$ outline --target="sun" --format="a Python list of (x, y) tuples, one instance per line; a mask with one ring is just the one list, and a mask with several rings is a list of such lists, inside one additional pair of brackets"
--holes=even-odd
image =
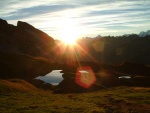
[(78, 28), (73, 27), (69, 27), (71, 26), (67, 27), (62, 30), (61, 37), (62, 42), (66, 43), (64, 44), (74, 45), (79, 37), (80, 34), (78, 30), (76, 29)]
[(60, 40), (64, 43), (68, 45), (72, 45), (76, 44), (76, 42), (80, 36), (81, 34), (81, 30), (80, 30), (78, 25), (72, 20), (68, 20), (66, 21), (66, 20), (62, 22), (62, 24), (61, 22), (62, 26), (60, 33), (60, 38), (61, 36)]
[(62, 42), (68, 45), (74, 45), (76, 43), (76, 39), (74, 38), (70, 38), (66, 39), (68, 38), (63, 38)]
[(72, 45), (76, 44), (77, 39), (79, 38), (79, 34), (77, 30), (76, 29), (66, 28), (68, 29), (64, 29), (62, 34), (61, 37), (61, 41), (65, 43), (65, 44)]

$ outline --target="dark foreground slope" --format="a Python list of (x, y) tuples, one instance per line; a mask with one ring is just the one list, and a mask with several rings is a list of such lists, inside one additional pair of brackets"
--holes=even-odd
[(149, 92), (150, 94), (150, 88), (134, 87), (119, 87), (107, 89), (103, 89), (103, 90), (91, 93), (69, 94), (53, 94), (52, 92), (39, 90), (30, 84), (22, 80), (17, 79), (13, 80), (9, 80), (0, 80), (0, 109), (2, 113), (11, 113), (13, 112), (18, 113), (22, 112), (25, 113), (29, 112), (34, 113), (32, 112), (45, 113), (149, 113), (150, 102), (149, 98), (150, 98)]
[(19, 54), (12, 54), (0, 53), (0, 78), (2, 79), (15, 78), (19, 78), (27, 80), (31, 80), (38, 76), (43, 76), (48, 73), (52, 70), (52, 63), (49, 61), (45, 59), (32, 57), (27, 55)]

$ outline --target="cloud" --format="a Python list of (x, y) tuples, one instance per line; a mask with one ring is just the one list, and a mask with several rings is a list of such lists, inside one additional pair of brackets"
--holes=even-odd
[(36, 6), (28, 8), (24, 8), (10, 13), (12, 14), (10, 15), (3, 16), (8, 20), (12, 20), (25, 18), (37, 15), (45, 14), (51, 12), (56, 12), (62, 10), (63, 10), (74, 7), (76, 6), (64, 5), (49, 5), (51, 6), (47, 5), (39, 5), (41, 6)]
[[(140, 1), (142, 0), (121, 0), (123, 1), (117, 0), (49, 0), (51, 1), (45, 0), (39, 0), (38, 2), (35, 0), (28, 0), (24, 1), (16, 0), (12, 0), (11, 2), (8, 0), (6, 0), (2, 2), (0, 0), (0, 6), (2, 10), (0, 12), (1, 18), (8, 20), (9, 23), (15, 24), (17, 20), (25, 21), (40, 29), (54, 37), (57, 38), (61, 37), (61, 33), (60, 32), (64, 27), (69, 26), (71, 30), (71, 28), (81, 30), (82, 35), (80, 36), (96, 36), (100, 34), (101, 35), (122, 35), (125, 33), (138, 33), (142, 30), (148, 30), (150, 25), (150, 1), (148, 0)], [(71, 23), (71, 22), (74, 24), (68, 25), (67, 21)]]

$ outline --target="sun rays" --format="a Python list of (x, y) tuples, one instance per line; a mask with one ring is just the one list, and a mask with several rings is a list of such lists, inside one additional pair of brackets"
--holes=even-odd
[(56, 60), (57, 60), (57, 56), (61, 57), (62, 58), (58, 58), (62, 60), (59, 62), (61, 62), (68, 65), (73, 66), (73, 65), (76, 66), (80, 66), (78, 67), (82, 66), (79, 64), (82, 62), (88, 62), (92, 61), (93, 62), (97, 62), (97, 60), (91, 55), (89, 50), (88, 47), (87, 47), (81, 43), (78, 43), (78, 41), (73, 44), (67, 44), (63, 42), (61, 42), (58, 44), (57, 44), (56, 48), (59, 48), (59, 50), (57, 50), (58, 53), (55, 59)]
[(63, 63), (70, 65), (76, 65), (80, 66), (80, 62), (86, 62), (90, 61), (97, 62), (97, 61), (90, 53), (88, 45), (87, 46), (81, 38), (85, 31), (84, 30), (78, 22), (73, 19), (69, 18), (65, 18), (61, 20), (57, 23), (60, 26), (58, 30), (58, 33), (60, 37), (60, 41), (62, 41), (57, 45), (60, 50), (59, 51), (59, 56)]

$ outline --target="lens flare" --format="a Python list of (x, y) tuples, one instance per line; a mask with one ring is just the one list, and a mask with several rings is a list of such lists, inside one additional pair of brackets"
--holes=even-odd
[(87, 88), (88, 88), (94, 84), (96, 80), (95, 74), (94, 73), (91, 67), (87, 66), (88, 67), (82, 67), (78, 68), (76, 75), (76, 83), (82, 87)]

